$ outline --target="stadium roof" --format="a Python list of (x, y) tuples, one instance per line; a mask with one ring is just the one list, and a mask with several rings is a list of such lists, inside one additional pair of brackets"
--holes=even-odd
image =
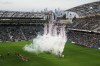
[(76, 6), (88, 3), (98, 1), (100, 1), (100, 0), (0, 0), (0, 9), (3, 10), (7, 10), (8, 11), (9, 10), (14, 11), (12, 10), (17, 11), (32, 11), (34, 8), (35, 11), (44, 9), (45, 8), (52, 9), (59, 8), (64, 10), (69, 9)]

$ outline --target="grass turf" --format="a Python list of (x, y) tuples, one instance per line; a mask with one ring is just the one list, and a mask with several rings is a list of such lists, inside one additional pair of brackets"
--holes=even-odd
[[(30, 44), (32, 42), (26, 42), (22, 41), (24, 42), (14, 42), (0, 43), (0, 55), (1, 53), (4, 58), (0, 58), (0, 66), (100, 66), (100, 50), (96, 49), (87, 48), (79, 46), (73, 44), (67, 43), (66, 44), (64, 51), (65, 58), (64, 56), (64, 58), (60, 58), (56, 57), (53, 55), (45, 53), (40, 53), (42, 54), (36, 55), (37, 54), (27, 52), (22, 49), (26, 44)], [(23, 55), (28, 57), (29, 59), (29, 61), (23, 61), (16, 56), (15, 53), (16, 52), (17, 52)], [(7, 56), (7, 52), (11, 53), (9, 54), (11, 55)]]

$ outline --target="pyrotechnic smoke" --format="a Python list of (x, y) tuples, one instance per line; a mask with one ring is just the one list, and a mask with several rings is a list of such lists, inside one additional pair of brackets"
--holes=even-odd
[(53, 24), (54, 23), (48, 23), (50, 24), (45, 24), (44, 27), (44, 34), (43, 35), (39, 35), (34, 39), (33, 40), (32, 44), (28, 45), (27, 44), (24, 48), (26, 51), (38, 53), (44, 52), (48, 52), (55, 55), (60, 56), (65, 56), (63, 55), (62, 54), (64, 50), (64, 47), (67, 40), (65, 30), (65, 25), (58, 26)]

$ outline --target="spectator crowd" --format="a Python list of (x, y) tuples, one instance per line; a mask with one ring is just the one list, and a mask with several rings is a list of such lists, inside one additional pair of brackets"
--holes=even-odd
[(99, 48), (100, 46), (100, 33), (91, 32), (81, 31), (74, 30), (70, 30), (68, 33), (68, 35), (67, 35), (69, 40), (75, 43), (76, 44), (80, 45), (91, 48)]
[(37, 26), (39, 25), (35, 26), (37, 25), (33, 26), (0, 26), (0, 40), (1, 42), (14, 41), (18, 41), (27, 40), (31, 40), (36, 37), (38, 33), (41, 34), (39, 33), (43, 33), (43, 26), (41, 25)]

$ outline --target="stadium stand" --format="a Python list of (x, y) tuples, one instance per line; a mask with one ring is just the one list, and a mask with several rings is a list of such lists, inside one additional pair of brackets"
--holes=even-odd
[(30, 40), (31, 40), (36, 37), (39, 32), (39, 34), (43, 33), (43, 25), (44, 23), (48, 23), (48, 20), (49, 22), (51, 16), (51, 12), (27, 12), (13, 11), (0, 11), (0, 40), (1, 42), (14, 41)]
[[(94, 15), (96, 16), (90, 16), (82, 18), (77, 18), (73, 20), (74, 24), (73, 22), (73, 28), (78, 29), (91, 30), (92, 31), (93, 30), (98, 31), (99, 28), (97, 27), (100, 27), (99, 25), (100, 25), (99, 21), (100, 23), (100, 16), (98, 15)], [(97, 28), (98, 28), (98, 29), (97, 30)]]
[(67, 32), (68, 36), (67, 34), (69, 40), (72, 42), (74, 42), (76, 44), (84, 46), (91, 48), (100, 48), (100, 1), (95, 2), (91, 3), (90, 3), (79, 6), (71, 9), (67, 10), (68, 11), (76, 12), (80, 17), (78, 18), (74, 17), (72, 21), (73, 21), (73, 23), (68, 25), (67, 27), (68, 29), (68, 34)]
[(84, 31), (70, 30), (68, 33), (68, 39), (69, 39), (74, 42), (76, 42), (74, 43), (80, 45), (90, 48), (99, 48), (100, 46), (100, 33), (90, 32)]
[(43, 26), (41, 25), (42, 26), (39, 25), (37, 26), (0, 26), (0, 41), (6, 42), (7, 41), (18, 41), (27, 40), (31, 40), (37, 36), (37, 34), (42, 32), (43, 30)]

